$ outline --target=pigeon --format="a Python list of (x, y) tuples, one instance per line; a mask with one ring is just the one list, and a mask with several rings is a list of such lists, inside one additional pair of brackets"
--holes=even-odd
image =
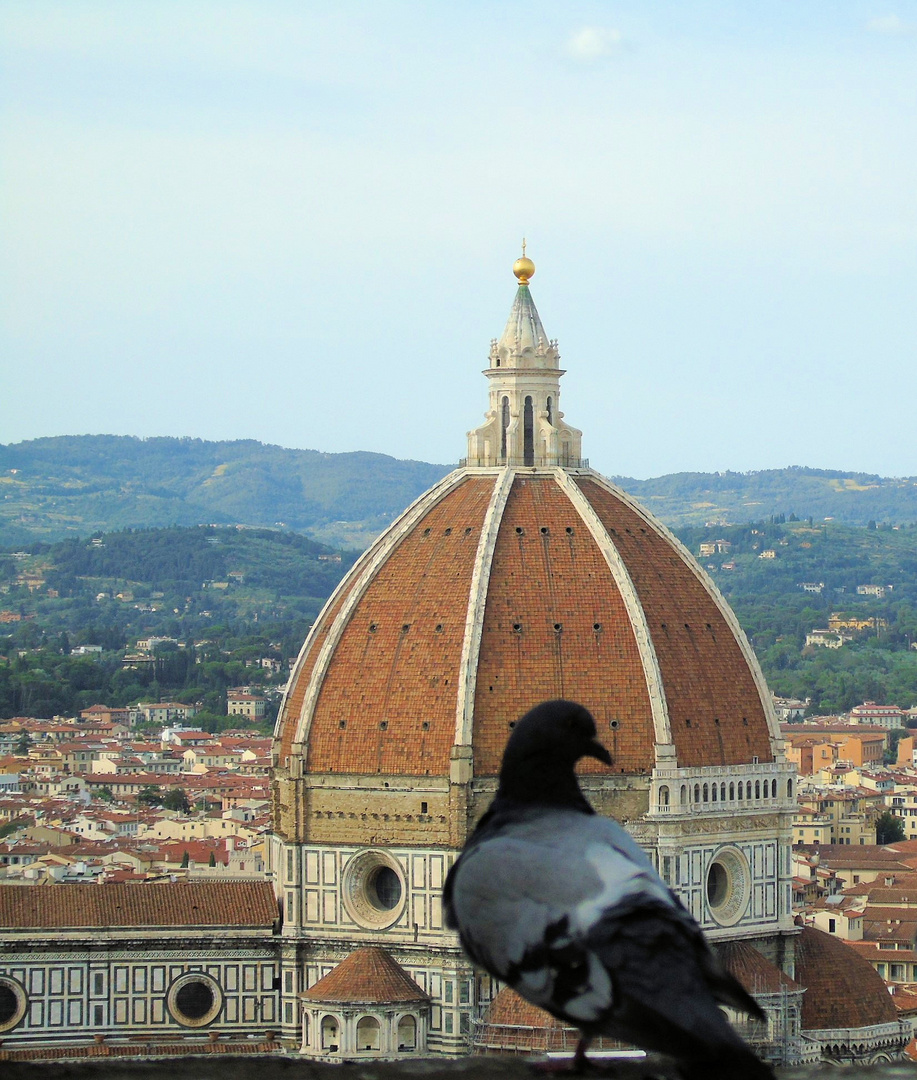
[(595, 721), (585, 706), (556, 699), (534, 707), (515, 724), (504, 753), (496, 796), (448, 874), (443, 895), (446, 920), (472, 961), (532, 1003), (582, 1032), (572, 1066), (581, 1072), (589, 1063), (585, 1053), (592, 1038), (603, 1034), (675, 1059), (683, 1080), (773, 1080), (773, 1071), (759, 1060), (726, 1019), (718, 1004), (728, 1005), (761, 1021), (767, 1018), (757, 1003), (716, 959), (695, 920), (658, 875), (646, 853), (616, 821), (597, 815), (582, 793), (574, 771), (578, 759), (592, 757), (610, 766), (613, 758), (597, 739)]

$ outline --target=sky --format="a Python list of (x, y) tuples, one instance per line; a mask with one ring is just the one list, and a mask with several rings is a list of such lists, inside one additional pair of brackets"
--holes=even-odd
[(622, 2), (311, 0), (0, 0), (0, 444), (69, 433), (242, 438), (328, 452), (363, 450), (446, 464), (466, 454), (466, 432), (484, 421), (488, 343), (502, 332), (516, 289), (511, 269), (524, 235), (537, 269), (530, 288), (546, 329), (562, 350), (561, 406), (593, 467), (606, 474), (644, 478), (682, 471), (755, 470), (793, 465), (917, 476), (917, 0)]

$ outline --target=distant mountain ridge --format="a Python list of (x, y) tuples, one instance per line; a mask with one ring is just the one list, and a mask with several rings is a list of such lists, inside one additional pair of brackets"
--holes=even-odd
[(872, 521), (897, 524), (917, 521), (917, 477), (885, 478), (872, 474), (794, 467), (750, 472), (678, 473), (643, 481), (625, 477), (613, 477), (613, 481), (633, 495), (658, 517), (671, 526), (693, 525), (720, 520), (740, 524), (782, 514), (821, 521), (830, 518), (852, 525), (864, 525)]
[[(451, 466), (398, 459), (370, 452), (337, 453), (288, 449), (251, 440), (215, 441), (187, 438), (87, 435), (43, 438), (0, 447), (0, 545), (5, 547), (127, 528), (215, 523), (288, 528), (334, 545), (363, 547), (416, 497), (447, 473)], [(666, 523), (675, 526), (723, 520), (740, 523), (781, 514), (862, 524), (872, 521), (917, 522), (917, 478), (891, 479), (867, 474), (794, 467), (747, 473), (680, 473), (642, 481), (627, 477), (612, 478)]]
[(0, 447), (0, 538), (6, 545), (34, 539), (52, 540), (130, 527), (191, 526), (205, 523), (284, 527), (322, 539), (329, 527), (336, 543), (362, 547), (406, 505), (449, 471), (449, 466), (399, 460), (380, 454), (361, 452), (331, 454), (266, 445), (253, 440), (213, 441), (185, 438), (95, 435), (44, 438)]

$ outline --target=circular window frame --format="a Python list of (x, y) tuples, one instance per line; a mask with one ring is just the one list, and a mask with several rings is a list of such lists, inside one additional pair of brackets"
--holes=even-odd
[[(194, 1029), (200, 1029), (208, 1026), (215, 1021), (222, 1011), (224, 1002), (222, 989), (215, 979), (209, 975), (199, 971), (191, 971), (180, 976), (171, 983), (166, 993), (166, 1006), (170, 1016), (183, 1027)], [(211, 990), (214, 999), (212, 1005), (204, 1015), (199, 1018), (192, 1018), (183, 1013), (177, 1005), (177, 996), (183, 987), (196, 982), (202, 983)]]
[(9, 1032), (19, 1025), (25, 1017), (29, 1003), (28, 995), (24, 987), (18, 980), (6, 975), (0, 975), (0, 985), (7, 987), (13, 994), (17, 1002), (16, 1008), (9, 1019), (0, 1023), (0, 1033)]
[[(356, 853), (349, 861), (343, 873), (342, 897), (345, 908), (352, 919), (359, 925), (367, 929), (386, 929), (395, 924), (404, 912), (407, 892), (403, 869), (397, 861), (386, 852), (375, 849), (369, 849)], [(400, 885), (400, 896), (392, 908), (386, 908), (374, 901), (373, 880), (376, 873), (383, 868), (393, 871)]]
[[(751, 871), (747, 858), (739, 848), (732, 846), (724, 846), (715, 851), (707, 865), (705, 877), (705, 901), (710, 916), (719, 926), (730, 927), (735, 925), (746, 915), (751, 897)], [(715, 900), (711, 899), (711, 877), (714, 873), (717, 878), (717, 890), (722, 894)]]

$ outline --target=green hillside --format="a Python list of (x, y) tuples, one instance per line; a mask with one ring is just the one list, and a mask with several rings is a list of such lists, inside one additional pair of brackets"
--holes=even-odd
[(334, 542), (363, 547), (401, 510), (449, 470), (446, 466), (404, 461), (373, 453), (326, 454), (309, 450), (291, 450), (247, 440), (224, 442), (169, 438), (141, 439), (123, 436), (61, 436), (0, 447), (0, 548), (21, 545), (31, 539), (55, 540), (117, 529), (215, 523), (288, 528)]
[[(837, 713), (868, 699), (908, 707), (917, 705), (917, 581), (917, 526), (849, 526), (834, 522), (784, 522), (779, 518), (740, 526), (688, 527), (677, 530), (679, 536), (710, 574), (734, 610), (757, 655), (771, 689), (782, 696), (810, 699), (812, 712)], [(828, 627), (831, 616), (872, 624), (852, 633), (851, 640), (838, 650), (805, 645), (809, 632)], [(730, 546), (712, 556), (701, 554), (701, 544), (723, 541)], [(858, 588), (880, 586), (885, 595), (863, 595)]]
[(620, 477), (612, 478), (669, 526), (696, 525), (717, 521), (739, 524), (780, 514), (819, 520), (831, 518), (851, 524), (867, 524), (870, 520), (900, 523), (917, 521), (917, 478), (883, 478), (876, 475), (793, 467), (784, 469), (739, 473), (678, 473), (643, 481)]
[[(213, 718), (225, 712), (225, 687), (246, 683), (280, 686), (288, 676), (287, 661), (295, 656), (324, 601), (356, 558), (356, 553), (334, 551), (303, 536), (285, 531), (219, 527), (172, 528), (151, 530), (130, 530), (52, 544), (34, 543), (27, 550), (0, 557), (0, 716), (73, 714), (98, 702), (116, 705), (161, 697), (203, 702)], [(151, 636), (176, 639), (156, 646), (154, 663), (133, 664), (130, 657), (140, 639)], [(101, 647), (101, 652), (78, 656), (80, 646)], [(276, 662), (276, 669), (261, 665), (264, 659)]]

